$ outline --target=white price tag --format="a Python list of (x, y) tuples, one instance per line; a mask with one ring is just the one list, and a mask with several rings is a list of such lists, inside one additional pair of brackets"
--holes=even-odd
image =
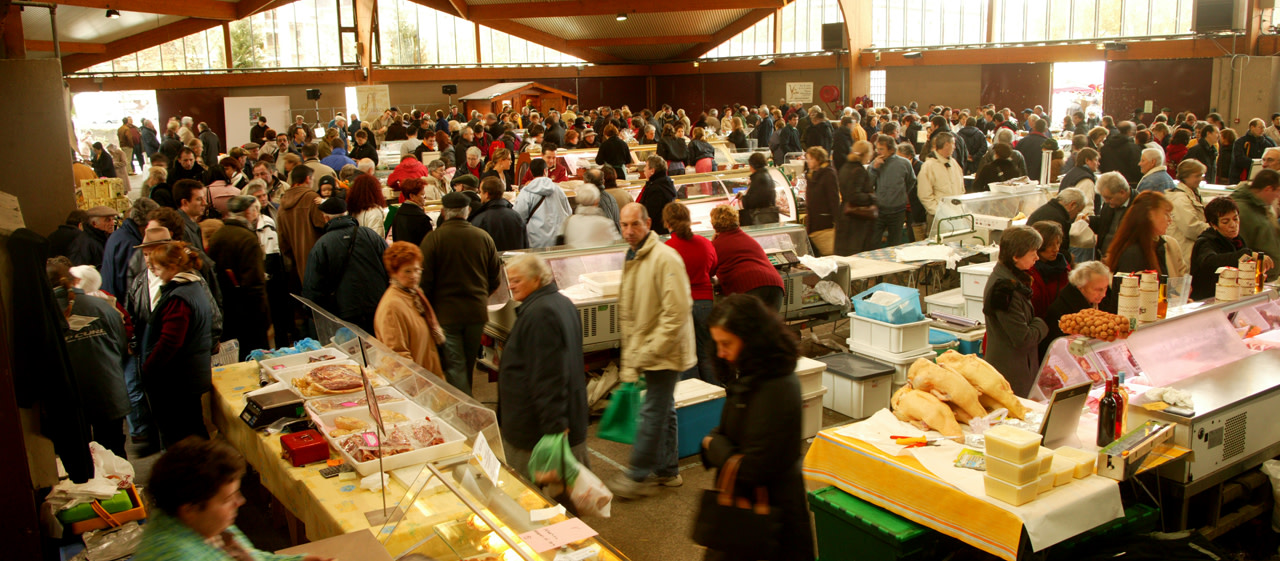
[(479, 462), (481, 468), (484, 472), (495, 485), (499, 484), (500, 463), (489, 446), (483, 433), (478, 433), (474, 442), (472, 454)]

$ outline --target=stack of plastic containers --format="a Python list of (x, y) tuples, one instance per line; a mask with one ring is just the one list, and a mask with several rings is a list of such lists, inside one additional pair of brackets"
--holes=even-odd
[(907, 383), (907, 372), (912, 364), (919, 358), (933, 359), (937, 356), (929, 339), (930, 321), (926, 320), (896, 325), (857, 315), (851, 315), (849, 346), (852, 353), (884, 364), (893, 368), (892, 391)]
[(986, 495), (1017, 507), (1034, 500), (1041, 491), (1044, 476), (1052, 476), (1051, 470), (1053, 455), (1046, 448), (1042, 454), (1041, 435), (1008, 425), (1000, 425), (990, 428), (983, 434), (986, 447), (986, 473), (984, 480)]

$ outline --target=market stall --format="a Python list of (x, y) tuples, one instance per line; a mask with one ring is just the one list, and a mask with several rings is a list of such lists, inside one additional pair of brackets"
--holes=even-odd
[[(569, 550), (582, 551), (583, 558), (626, 559), (587, 528), (499, 461), (504, 455), (494, 413), (393, 352), (369, 335), (312, 305), (319, 340), (329, 344), (318, 351), (232, 365), (214, 370), (212, 397), (215, 424), (223, 435), (261, 475), (263, 484), (306, 528), (306, 536), (313, 541), (369, 527), (393, 558), (416, 552), (437, 559), (551, 559), (562, 544), (547, 539), (550, 527), (563, 523), (576, 529)], [(319, 431), (279, 434), (251, 428), (248, 421), (265, 411), (281, 406), (310, 420)], [(345, 369), (368, 381), (335, 389), (323, 375)], [(280, 401), (264, 410), (262, 393), (274, 390), (294, 394), (298, 399)], [(326, 477), (326, 468), (339, 460), (355, 470)], [(371, 490), (382, 472), (390, 474), (381, 490)], [(261, 376), (280, 383), (259, 390)], [(357, 447), (346, 446), (350, 437), (362, 442)], [(310, 440), (306, 446), (294, 446), (298, 440)]]

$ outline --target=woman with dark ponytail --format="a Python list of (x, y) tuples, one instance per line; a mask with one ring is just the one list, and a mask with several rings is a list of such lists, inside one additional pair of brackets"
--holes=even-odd
[[(743, 543), (754, 546), (750, 554), (708, 549), (706, 559), (757, 559), (808, 561), (815, 558), (810, 520), (805, 500), (805, 487), (802, 474), (802, 402), (798, 378), (793, 374), (798, 354), (798, 343), (794, 334), (785, 327), (777, 313), (756, 297), (748, 294), (735, 294), (721, 298), (707, 321), (717, 348), (716, 371), (726, 386), (727, 395), (719, 426), (703, 439), (702, 459), (706, 467), (719, 469), (736, 457), (738, 464), (735, 496), (756, 500), (758, 488), (766, 488), (769, 507), (779, 513), (779, 525), (772, 536), (743, 536)], [(742, 529), (725, 527), (713, 529), (731, 536)]]
[(201, 399), (203, 394), (211, 389), (211, 355), (214, 345), (211, 333), (214, 311), (199, 271), (202, 265), (198, 252), (187, 243), (171, 242), (154, 248), (150, 254), (149, 270), (162, 282), (161, 295), (145, 331), (142, 361), (143, 384), (160, 434), (161, 445), (166, 448), (190, 436), (208, 437), (202, 413)]

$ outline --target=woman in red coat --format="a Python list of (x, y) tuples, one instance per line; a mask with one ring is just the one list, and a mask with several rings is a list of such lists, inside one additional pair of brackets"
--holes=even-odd
[(1032, 278), (1032, 293), (1031, 298), (1035, 316), (1043, 319), (1047, 315), (1049, 308), (1060, 292), (1069, 285), (1068, 276), (1070, 265), (1066, 255), (1060, 252), (1061, 245), (1064, 234), (1059, 223), (1050, 221), (1039, 221), (1031, 225), (1041, 236), (1043, 241), (1038, 252), (1039, 259), (1032, 268), (1027, 271)]
[(710, 272), (718, 279), (721, 293), (725, 295), (744, 293), (760, 298), (770, 309), (781, 311), (784, 294), (783, 282), (776, 268), (771, 264), (759, 242), (740, 228), (737, 210), (722, 204), (712, 209), (710, 219), (716, 234), (712, 241), (717, 261)]

